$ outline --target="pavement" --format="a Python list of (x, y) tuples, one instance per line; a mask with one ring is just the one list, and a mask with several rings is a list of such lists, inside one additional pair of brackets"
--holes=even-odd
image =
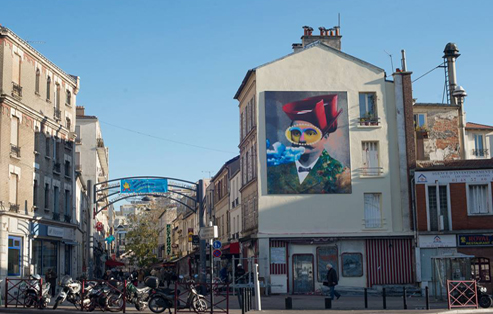
[[(403, 297), (387, 297), (386, 303), (387, 309), (383, 310), (383, 300), (381, 296), (368, 295), (368, 309), (365, 309), (363, 296), (356, 296), (344, 295), (338, 300), (332, 301), (332, 310), (325, 309), (325, 297), (317, 295), (273, 295), (262, 297), (262, 314), (290, 314), (302, 312), (306, 314), (337, 313), (344, 314), (375, 313), (404, 313), (413, 314), (418, 313), (437, 314), (448, 313), (452, 314), (459, 313), (465, 314), (470, 313), (493, 313), (493, 307), (490, 309), (473, 309), (447, 310), (447, 303), (430, 300), (430, 310), (425, 310), (425, 298), (413, 296), (407, 298), (407, 310), (403, 309)], [(52, 305), (41, 312), (43, 313), (50, 313), (67, 314), (76, 312), (76, 308), (68, 303), (65, 303), (56, 310), (52, 310)], [(10, 307), (6, 308), (2, 305), (0, 308), (0, 313), (14, 313), (25, 314), (32, 313), (39, 313), (39, 309), (30, 309)], [(229, 313), (234, 314), (242, 314), (236, 296), (230, 296), (229, 302), (230, 308)], [(148, 310), (142, 312), (138, 312), (132, 304), (129, 304), (126, 311), (128, 313), (153, 313)], [(288, 296), (292, 299), (292, 310), (285, 310), (285, 301)], [(219, 307), (225, 309), (227, 300), (216, 298), (215, 303), (220, 302)], [(215, 309), (214, 313), (221, 313), (220, 309)], [(252, 314), (257, 311), (251, 310)]]

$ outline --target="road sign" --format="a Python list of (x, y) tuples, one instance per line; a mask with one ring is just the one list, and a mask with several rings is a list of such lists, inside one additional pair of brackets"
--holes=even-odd
[(221, 251), (216, 249), (216, 250), (213, 251), (213, 256), (219, 258), (217, 257), (221, 257), (222, 253)]
[(220, 249), (222, 245), (220, 241), (219, 240), (215, 240), (213, 243), (213, 248), (216, 249)]
[(209, 227), (202, 227), (199, 232), (199, 235), (201, 239), (210, 240), (218, 237), (218, 230), (217, 226), (211, 226)]
[(199, 245), (200, 241), (200, 239), (198, 235), (193, 235), (192, 238), (192, 244), (195, 245)]

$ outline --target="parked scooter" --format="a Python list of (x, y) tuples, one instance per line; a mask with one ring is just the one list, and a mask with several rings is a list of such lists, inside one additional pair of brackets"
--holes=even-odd
[[(51, 299), (49, 292), (51, 286), (49, 282), (45, 283), (40, 287), (40, 282), (41, 276), (37, 274), (31, 276), (33, 280), (28, 288), (25, 290), (24, 303), (27, 308), (33, 307), (37, 307), (40, 309), (46, 308)], [(41, 295), (39, 293), (41, 287)]]
[(479, 284), (479, 280), (477, 283), (477, 291), (478, 305), (483, 308), (487, 308), (491, 307), (492, 301), (491, 297), (487, 294), (487, 288)]
[(145, 310), (148, 305), (148, 302), (150, 298), (152, 288), (150, 287), (137, 288), (133, 283), (133, 278), (131, 275), (126, 286), (127, 301), (134, 304), (136, 309), (139, 311)]
[(55, 309), (66, 300), (73, 304), (78, 310), (81, 303), (81, 290), (82, 286), (81, 282), (72, 279), (69, 275), (64, 275), (59, 284), (62, 288), (54, 304), (53, 309)]

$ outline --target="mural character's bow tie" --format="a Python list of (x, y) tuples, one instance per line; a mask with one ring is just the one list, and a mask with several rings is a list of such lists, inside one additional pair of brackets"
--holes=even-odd
[(312, 168), (310, 167), (305, 167), (307, 168), (300, 166), (299, 165), (298, 172), (310, 172)]

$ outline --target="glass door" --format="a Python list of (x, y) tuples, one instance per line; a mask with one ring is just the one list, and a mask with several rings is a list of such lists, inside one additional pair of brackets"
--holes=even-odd
[(293, 293), (305, 293), (312, 292), (314, 288), (313, 267), (313, 254), (297, 254), (293, 256)]

